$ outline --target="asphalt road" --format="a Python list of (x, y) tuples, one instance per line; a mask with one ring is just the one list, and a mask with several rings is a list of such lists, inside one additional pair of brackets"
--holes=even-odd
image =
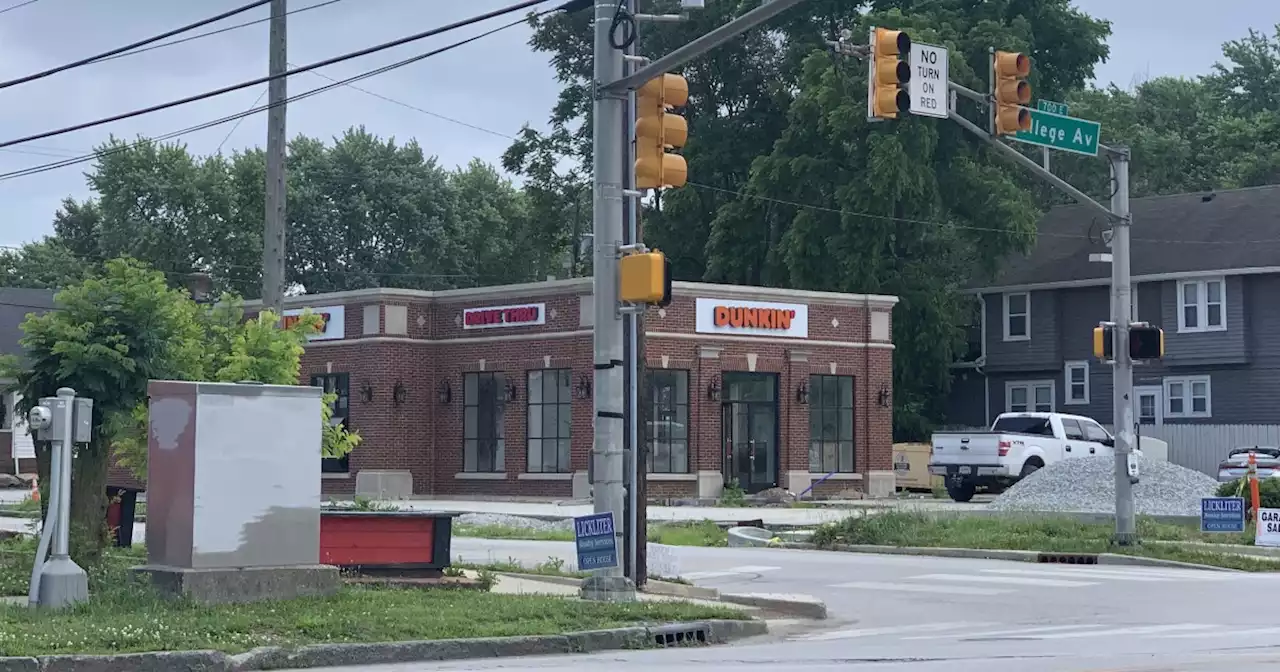
[[(826, 600), (832, 618), (816, 627), (782, 628), (783, 632), (733, 646), (691, 650), (637, 652), (361, 668), (381, 672), (477, 670), (593, 672), (602, 668), (632, 670), (661, 666), (666, 672), (707, 672), (730, 664), (754, 671), (901, 670), (933, 672), (941, 669), (992, 672), (1187, 672), (1280, 669), (1280, 627), (1256, 617), (1269, 611), (1249, 608), (1250, 595), (1267, 595), (1280, 589), (1280, 576), (1189, 570), (1108, 566), (1076, 567), (990, 561), (763, 549), (670, 548), (681, 576), (726, 591), (811, 594)], [(460, 561), (517, 560), (532, 565), (557, 556), (571, 566), (572, 544), (556, 542), (526, 542), (456, 538), (454, 552)]]

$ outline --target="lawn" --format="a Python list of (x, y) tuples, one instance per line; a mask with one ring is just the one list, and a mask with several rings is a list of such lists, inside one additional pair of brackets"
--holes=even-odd
[[(1146, 544), (1131, 548), (1113, 548), (1109, 543), (1115, 527), (1112, 523), (1088, 523), (1071, 518), (1039, 515), (996, 517), (974, 516), (941, 516), (915, 512), (892, 511), (871, 516), (852, 518), (822, 526), (815, 533), (813, 542), (825, 548), (837, 544), (1022, 550), (1073, 553), (1097, 553), (1112, 552), (1253, 571), (1280, 571), (1280, 559), (1247, 557), (1193, 545), (1165, 544)], [(1192, 528), (1138, 518), (1138, 532), (1141, 539), (1154, 541), (1223, 544), (1251, 544), (1251, 534), (1204, 534)]]
[[(661, 523), (649, 525), (647, 537), (650, 543), (678, 546), (702, 546), (723, 547), (727, 545), (727, 532), (714, 523), (707, 521), (685, 523)], [(539, 530), (503, 525), (454, 525), (453, 532), (454, 536), (499, 539), (535, 540), (542, 541), (574, 541), (573, 531), (561, 529)]]
[[(448, 589), (421, 590), (380, 587), (346, 587), (337, 596), (241, 605), (203, 606), (160, 599), (145, 583), (135, 580), (126, 568), (139, 562), (142, 549), (112, 550), (103, 564), (90, 570), (92, 601), (66, 612), (49, 613), (20, 607), (0, 607), (0, 656), (26, 656), (77, 653), (109, 653), (163, 650), (212, 649), (235, 654), (260, 646), (296, 646), (318, 643), (391, 641), (549, 634), (651, 623), (708, 619), (743, 619), (741, 610), (668, 601), (624, 604), (589, 603), (557, 597), (493, 594), (472, 590)], [(34, 547), (30, 540), (0, 542), (0, 594), (25, 594)]]

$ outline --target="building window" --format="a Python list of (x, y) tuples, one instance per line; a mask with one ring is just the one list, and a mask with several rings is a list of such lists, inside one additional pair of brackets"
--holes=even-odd
[(1164, 390), (1166, 402), (1165, 417), (1172, 418), (1211, 418), (1211, 385), (1209, 376), (1189, 376), (1191, 377), (1164, 378)]
[(1087, 361), (1072, 361), (1065, 364), (1064, 378), (1066, 395), (1065, 404), (1089, 404), (1089, 365)]
[(572, 411), (570, 384), (571, 372), (567, 369), (533, 370), (528, 372), (527, 381), (528, 412), (527, 417), (527, 471), (531, 473), (566, 473), (570, 471), (570, 450)]
[(1004, 341), (1010, 341), (1030, 340), (1030, 303), (1029, 292), (1003, 294), (1004, 320)]
[(1031, 382), (1006, 382), (1006, 412), (1016, 413), (1031, 412), (1054, 412), (1055, 385), (1052, 381), (1035, 381)]
[(689, 415), (688, 370), (647, 370), (650, 407), (646, 424), (646, 439), (648, 444), (647, 469), (649, 473), (687, 473), (689, 469), (688, 448)]
[(1226, 309), (1225, 288), (1225, 280), (1220, 279), (1192, 280), (1178, 282), (1179, 324), (1179, 332), (1221, 331), (1226, 329), (1225, 318)]
[(505, 377), (500, 373), (481, 373), (464, 374), (464, 443), (463, 472), (479, 472), (500, 473), (505, 471), (504, 406)]
[[(330, 406), (332, 412), (330, 420), (331, 425), (350, 429), (349, 408), (350, 375), (345, 373), (312, 374), (310, 381), (310, 386), (322, 388), (326, 395), (332, 394), (336, 396)], [(349, 454), (339, 458), (321, 458), (321, 473), (337, 473), (344, 474), (349, 473)]]
[(854, 419), (853, 376), (811, 375), (809, 381), (810, 472), (826, 474), (836, 472), (850, 473), (855, 471), (854, 446)]
[(13, 421), (15, 410), (17, 393), (4, 392), (0, 394), (0, 432), (7, 432), (13, 430)]

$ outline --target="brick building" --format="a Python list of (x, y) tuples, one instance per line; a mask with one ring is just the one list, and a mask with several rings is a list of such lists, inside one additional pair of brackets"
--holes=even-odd
[[(34, 444), (21, 417), (16, 414), (17, 394), (6, 390), (15, 381), (0, 379), (0, 473), (35, 473)], [(43, 314), (54, 307), (53, 290), (10, 288), (0, 287), (0, 355), (15, 355), (22, 359), (23, 354), (20, 342), (23, 335), (21, 325), (29, 314)]]
[[(435, 292), (383, 288), (288, 298), (286, 316), (307, 308), (326, 317), (326, 331), (313, 337), (304, 356), (301, 383), (323, 386), (338, 394), (334, 416), (364, 436), (363, 444), (343, 460), (324, 460), (323, 475), (325, 493), (585, 497), (589, 491), (587, 471), (592, 440), (592, 285), (588, 278)], [(693, 283), (675, 283), (673, 304), (647, 313), (645, 396), (650, 496), (717, 497), (727, 479), (736, 479), (747, 493), (781, 485), (797, 493), (832, 471), (817, 493), (860, 488), (869, 471), (891, 469), (892, 375), (891, 313), (896, 297), (811, 292)]]

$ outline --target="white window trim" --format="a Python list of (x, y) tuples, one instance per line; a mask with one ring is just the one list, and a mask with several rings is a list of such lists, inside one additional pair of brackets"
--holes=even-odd
[(1050, 412), (1056, 412), (1057, 406), (1055, 380), (1035, 380), (1033, 381), (1006, 381), (1005, 388), (1005, 412), (1016, 412), (1011, 409), (1011, 389), (1022, 387), (1027, 388), (1028, 407), (1026, 412), (1042, 412), (1035, 409), (1035, 399), (1034, 392), (1037, 387), (1048, 387), (1050, 392)]
[[(1138, 289), (1138, 285), (1134, 284), (1131, 288), (1131, 309), (1130, 322), (1139, 322)], [(1115, 294), (1109, 294), (1109, 310), (1105, 320), (1111, 321), (1115, 312)]]
[[(1212, 400), (1211, 375), (1195, 376), (1167, 377), (1163, 379), (1164, 413), (1164, 418), (1212, 418)], [(1204, 412), (1197, 413), (1192, 410), (1192, 400), (1191, 391), (1193, 383), (1204, 383), (1206, 390), (1206, 403)], [(1172, 412), (1171, 407), (1172, 396), (1169, 391), (1171, 384), (1182, 384), (1185, 394), (1181, 398), (1183, 402), (1183, 410), (1180, 414)]]
[[(1066, 361), (1064, 367), (1064, 405), (1085, 405), (1089, 404), (1090, 394), (1090, 375), (1089, 364), (1087, 360), (1079, 360), (1075, 361)], [(1084, 372), (1084, 398), (1076, 399), (1072, 397), (1072, 387), (1073, 385), (1071, 376), (1072, 370), (1082, 369)]]
[[(1178, 333), (1192, 333), (1226, 331), (1227, 312), (1228, 308), (1227, 293), (1227, 284), (1224, 277), (1210, 277), (1178, 281), (1176, 285), (1176, 299), (1175, 304), (1178, 315)], [(1207, 284), (1211, 282), (1219, 282), (1221, 289), (1221, 316), (1222, 324), (1213, 326), (1207, 324), (1208, 310), (1208, 299)], [(1188, 285), (1197, 285), (1197, 307), (1198, 326), (1192, 327), (1186, 326), (1185, 321), (1184, 287)]]
[[(1011, 292), (1002, 295), (1003, 335), (1003, 340), (1007, 342), (1014, 341), (1025, 341), (1030, 340), (1031, 336), (1031, 305), (1030, 292)], [(1010, 314), (1009, 309), (1010, 297), (1019, 295), (1026, 297), (1025, 305), (1026, 309), (1025, 315), (1026, 331), (1025, 335), (1011, 335), (1010, 330)]]

